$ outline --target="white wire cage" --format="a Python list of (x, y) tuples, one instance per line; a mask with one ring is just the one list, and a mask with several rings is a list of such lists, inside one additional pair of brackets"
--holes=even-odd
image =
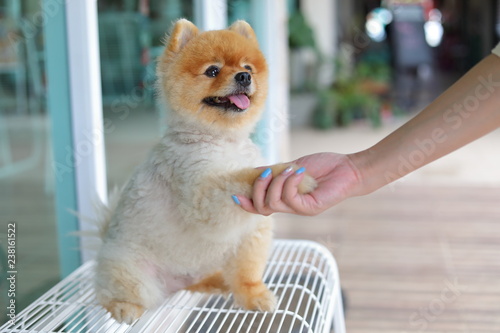
[(234, 306), (232, 297), (180, 291), (173, 295), (156, 311), (148, 311), (132, 325), (119, 324), (96, 302), (92, 287), (94, 262), (86, 263), (17, 315), (14, 323), (7, 323), (0, 328), (1, 333), (44, 333), (61, 332), (81, 333), (85, 332), (100, 333), (179, 332), (177, 333), (256, 332), (325, 333), (329, 332), (344, 333), (345, 329), (343, 307), (337, 265), (331, 253), (323, 246), (312, 241), (278, 240), (273, 243), (273, 248), (264, 275), (265, 282), (277, 297), (278, 305), (274, 312), (247, 311)]

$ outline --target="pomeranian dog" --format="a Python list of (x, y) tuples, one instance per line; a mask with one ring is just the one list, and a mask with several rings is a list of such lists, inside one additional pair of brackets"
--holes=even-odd
[[(252, 28), (245, 21), (237, 21), (226, 30), (201, 32), (189, 21), (182, 19), (175, 23), (157, 67), (158, 87), (161, 97), (169, 102), (168, 128), (160, 143), (155, 146), (147, 160), (138, 167), (115, 201), (109, 204), (107, 216), (101, 222), (102, 245), (97, 256), (95, 289), (98, 302), (119, 322), (131, 323), (142, 315), (145, 310), (157, 307), (172, 293), (181, 289), (202, 292), (232, 293), (236, 304), (250, 310), (273, 311), (276, 305), (275, 297), (262, 280), (272, 236), (272, 218), (247, 213), (231, 200), (231, 194), (244, 194), (250, 197), (253, 184), (262, 171), (253, 167), (264, 164), (257, 148), (249, 137), (262, 111), (267, 92), (268, 69)], [(312, 191), (316, 185), (315, 180), (306, 174), (299, 189), (302, 194)], [(283, 164), (271, 167), (275, 175), (293, 166)]]

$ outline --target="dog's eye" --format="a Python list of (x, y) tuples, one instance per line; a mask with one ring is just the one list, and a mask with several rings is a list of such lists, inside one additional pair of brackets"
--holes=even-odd
[(252, 67), (248, 65), (245, 65), (244, 68), (251, 72), (252, 72)]
[(208, 67), (205, 72), (204, 74), (209, 77), (215, 77), (219, 74), (220, 70), (220, 68), (214, 65), (213, 65), (209, 67)]

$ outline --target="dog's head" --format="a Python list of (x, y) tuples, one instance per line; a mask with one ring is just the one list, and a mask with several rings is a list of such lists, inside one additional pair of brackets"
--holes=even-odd
[(196, 26), (184, 18), (176, 22), (170, 35), (167, 39), (166, 48), (158, 63), (159, 90), (166, 98), (173, 112), (172, 116), (183, 123), (202, 131), (245, 131), (253, 128), (261, 113), (267, 93), (267, 66), (263, 55), (259, 49), (254, 31), (246, 21), (237, 21), (226, 30), (199, 32)]

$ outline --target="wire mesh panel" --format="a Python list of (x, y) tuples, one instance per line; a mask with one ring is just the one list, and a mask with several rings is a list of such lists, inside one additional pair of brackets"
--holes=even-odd
[(119, 324), (96, 302), (92, 287), (94, 263), (88, 262), (51, 289), (37, 301), (18, 314), (15, 322), (6, 324), (0, 328), (0, 332), (24, 333), (31, 332), (93, 332), (133, 333), (144, 332), (211, 333), (222, 332), (265, 332), (269, 333), (280, 332), (306, 333), (331, 332), (334, 324), (336, 333), (345, 332), (344, 320), (337, 266), (331, 254), (319, 244), (308, 241), (279, 240), (274, 242), (272, 252), (267, 265), (264, 278), (266, 283), (275, 294), (278, 300), (277, 310), (273, 312), (247, 311), (233, 306), (232, 296), (227, 297), (182, 291), (172, 295), (157, 311), (148, 311), (132, 325)]

